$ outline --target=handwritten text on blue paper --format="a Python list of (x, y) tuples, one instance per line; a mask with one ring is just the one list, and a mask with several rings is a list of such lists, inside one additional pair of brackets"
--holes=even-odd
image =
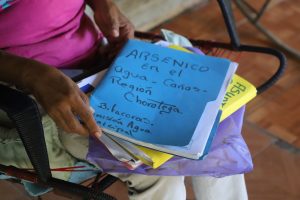
[[(113, 63), (110, 68), (99, 88), (96, 88), (91, 103), (96, 110), (95, 119), (99, 125), (112, 131), (144, 141), (165, 144), (167, 144), (171, 134), (175, 132), (192, 134), (207, 102), (215, 98), (214, 85), (220, 84), (222, 80), (215, 79), (213, 84), (208, 84), (216, 68), (210, 59), (157, 46), (137, 41), (129, 41)], [(226, 70), (221, 69), (223, 74)], [(187, 124), (184, 127), (180, 124)], [(171, 124), (171, 126), (166, 126), (166, 124)], [(190, 127), (188, 124), (194, 124)]]

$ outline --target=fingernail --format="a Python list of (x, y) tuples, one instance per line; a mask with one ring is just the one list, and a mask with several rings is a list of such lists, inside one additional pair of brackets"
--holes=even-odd
[(119, 31), (115, 29), (113, 29), (112, 33), (114, 37), (119, 37)]
[(102, 134), (103, 133), (97, 132), (94, 133), (95, 137), (100, 138)]
[(90, 111), (94, 114), (95, 110), (91, 107), (89, 107)]

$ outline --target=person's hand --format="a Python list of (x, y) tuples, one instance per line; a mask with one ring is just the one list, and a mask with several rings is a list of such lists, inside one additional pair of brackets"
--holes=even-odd
[(94, 1), (93, 0), (92, 7), (94, 11), (94, 18), (96, 23), (101, 31), (107, 39), (108, 39), (109, 43), (122, 43), (126, 41), (130, 38), (134, 38), (134, 27), (130, 21), (125, 17), (114, 3), (112, 0), (102, 0), (98, 1)]
[(77, 133), (83, 135), (93, 135), (100, 138), (101, 130), (97, 125), (93, 117), (92, 111), (90, 109), (87, 97), (70, 78), (66, 76), (57, 69), (38, 63), (38, 66), (32, 67), (26, 71), (26, 75), (24, 77), (24, 84), (29, 91), (30, 91), (45, 110), (56, 123), (57, 125), (65, 131), (71, 133)]
[(124, 16), (112, 0), (87, 0), (87, 3), (90, 5), (94, 12), (94, 19), (96, 24), (107, 40), (108, 44), (100, 46), (98, 50), (99, 57), (107, 61), (111, 61), (117, 54), (127, 40), (134, 37), (134, 27), (130, 21)]

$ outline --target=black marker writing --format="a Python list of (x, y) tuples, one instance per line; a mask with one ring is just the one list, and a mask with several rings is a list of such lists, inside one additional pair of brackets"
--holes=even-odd
[(155, 109), (159, 110), (159, 114), (168, 113), (172, 113), (172, 112), (176, 113), (181, 114), (180, 110), (179, 109), (176, 105), (169, 104), (164, 102), (165, 101), (160, 101), (149, 99), (142, 99), (141, 97), (130, 92), (126, 93), (124, 95), (125, 100), (129, 101), (130, 102), (139, 104), (139, 105), (153, 109)]

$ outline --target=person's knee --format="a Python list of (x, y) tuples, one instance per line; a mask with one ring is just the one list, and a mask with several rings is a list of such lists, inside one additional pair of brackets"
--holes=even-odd
[(229, 176), (221, 178), (207, 177), (192, 177), (193, 188), (196, 198), (196, 199), (207, 200), (221, 200), (219, 199), (226, 200), (247, 200), (248, 198), (243, 174), (238, 175), (230, 176)]
[(83, 136), (76, 134), (67, 133), (63, 131), (59, 131), (59, 138), (63, 146), (68, 152), (69, 153), (76, 158), (82, 160), (86, 160), (86, 156), (88, 152), (88, 137)]
[(150, 176), (133, 174), (131, 175), (119, 174), (115, 176), (117, 176), (123, 181), (127, 184), (129, 192), (130, 199), (140, 200), (145, 199), (159, 199), (163, 200), (176, 199), (181, 200), (186, 199), (186, 192), (184, 182), (184, 176)]

